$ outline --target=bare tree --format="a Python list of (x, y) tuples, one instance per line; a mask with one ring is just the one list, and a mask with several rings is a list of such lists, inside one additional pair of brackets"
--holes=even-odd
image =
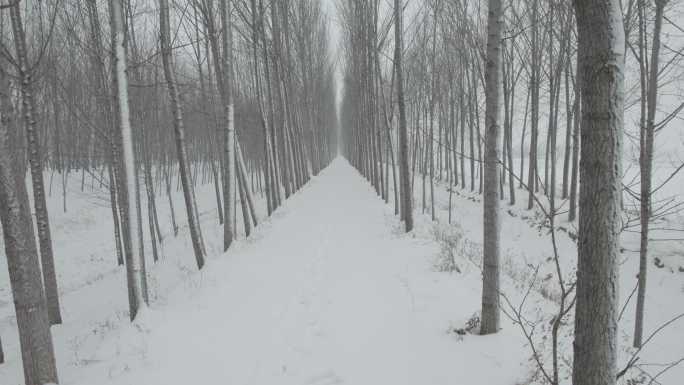
[(100, 117), (104, 122), (105, 126), (110, 129), (110, 133), (106, 140), (109, 148), (108, 155), (108, 165), (110, 201), (114, 226), (114, 237), (117, 254), (117, 261), (120, 266), (124, 264), (121, 234), (121, 223), (119, 215), (119, 193), (117, 187), (118, 180), (116, 177), (120, 172), (117, 161), (119, 157), (118, 142), (111, 109), (110, 96), (111, 91), (107, 84), (106, 77), (106, 72), (104, 60), (105, 56), (102, 40), (102, 32), (98, 13), (96, 0), (88, 0), (86, 3), (90, 28), (90, 36), (92, 47), (91, 60), (92, 70), (95, 76), (95, 81), (98, 93), (96, 98)]
[(124, 0), (110, 0), (110, 19), (113, 50), (112, 54), (113, 70), (113, 79), (122, 147), (121, 159), (122, 167), (121, 183), (125, 188), (121, 195), (121, 203), (126, 206), (125, 217), (124, 238), (129, 239), (130, 249), (126, 254), (126, 265), (129, 295), (129, 313), (131, 320), (135, 319), (139, 312), (146, 307), (146, 281), (141, 252), (142, 246), (138, 237), (140, 224), (139, 215), (138, 185), (136, 181), (136, 158), (133, 146), (133, 133), (131, 127), (129, 104), (127, 65), (127, 59), (125, 46), (124, 13)]
[[(642, 111), (642, 115), (640, 131), (640, 155), (639, 159), (640, 169), (640, 224), (641, 228), (640, 239), (640, 259), (638, 279), (637, 305), (636, 309), (634, 338), (633, 345), (637, 348), (641, 347), (643, 338), (644, 312), (648, 265), (649, 223), (651, 219), (652, 193), (652, 180), (654, 141), (656, 126), (655, 118), (656, 114), (658, 93), (658, 84), (660, 72), (659, 64), (660, 42), (665, 5), (669, 2), (665, 0), (655, 0), (655, 12), (653, 38), (650, 61), (648, 65), (641, 65), (642, 89), (642, 108), (645, 102), (646, 111)], [(637, 0), (638, 5), (640, 40), (639, 38), (640, 59), (645, 61), (647, 52), (643, 18), (645, 4), (643, 0)]]
[[(201, 239), (201, 230), (194, 197), (194, 189), (192, 185), (185, 140), (185, 134), (182, 105), (176, 82), (172, 59), (172, 50), (170, 36), (170, 27), (169, 6), (167, 0), (159, 0), (160, 10), (160, 40), (164, 73), (168, 87), (173, 118), (174, 131), (180, 176), (186, 208), (188, 223), (195, 256), (198, 268), (201, 269), (204, 265), (204, 246)], [(230, 222), (231, 217), (226, 217), (225, 221)], [(232, 201), (224, 203), (230, 205)]]
[(531, 44), (531, 74), (530, 78), (531, 116), (531, 131), (529, 155), (529, 165), (527, 185), (528, 185), (528, 209), (532, 209), (534, 205), (534, 200), (532, 195), (536, 192), (538, 184), (537, 176), (538, 170), (538, 155), (537, 151), (538, 147), (539, 105), (540, 74), (541, 60), (539, 36), (539, 0), (534, 0), (531, 4), (528, 2), (530, 16), (531, 18), (530, 22), (532, 31)]
[(413, 197), (409, 173), (409, 159), (406, 111), (404, 96), (404, 87), (403, 64), (402, 60), (403, 52), (403, 6), (401, 0), (395, 0), (394, 5), (395, 29), (395, 39), (394, 62), (396, 77), (398, 112), (399, 116), (398, 139), (398, 143), (399, 149), (398, 153), (399, 161), (401, 212), (401, 216), (405, 223), (405, 228), (408, 233), (413, 229)]
[(224, 217), (228, 219), (224, 222), (224, 250), (228, 249), (232, 241), (234, 231), (231, 220), (234, 210), (233, 203), (235, 195), (235, 145), (234, 111), (233, 100), (233, 86), (234, 80), (233, 55), (232, 15), (231, 6), (232, 0), (220, 0), (220, 8), (222, 27), (222, 37), (223, 49), (221, 73), (223, 84), (223, 90), (222, 94), (226, 123), (226, 127), (224, 133), (224, 156), (223, 160), (224, 164), (223, 186), (224, 190)]

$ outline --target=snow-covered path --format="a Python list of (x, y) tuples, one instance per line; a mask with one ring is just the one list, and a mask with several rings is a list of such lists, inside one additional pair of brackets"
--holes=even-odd
[(344, 384), (514, 384), (526, 371), (524, 348), (513, 332), (486, 337), (469, 336), (462, 340), (447, 332), (451, 324), (461, 324), (479, 307), (479, 274), (453, 275), (433, 272), (433, 259), (438, 250), (435, 243), (402, 234), (390, 208), (383, 204), (371, 188), (346, 161), (338, 159), (282, 207), (269, 222), (260, 225), (254, 237), (212, 261), (205, 270), (177, 288), (138, 325), (120, 330), (103, 345), (90, 364), (76, 369), (68, 376), (80, 383), (133, 385), (152, 384), (302, 384), (321, 385)]

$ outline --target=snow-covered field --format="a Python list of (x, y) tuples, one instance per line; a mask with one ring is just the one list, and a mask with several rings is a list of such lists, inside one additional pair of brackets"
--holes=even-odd
[[(494, 336), (477, 336), (463, 331), (480, 308), (481, 277), (479, 264), (482, 236), (481, 197), (456, 189), (452, 197), (452, 225), (448, 224), (449, 193), (442, 183), (435, 188), (438, 223), (421, 213), (420, 179), (416, 177), (416, 231), (405, 235), (391, 205), (385, 205), (361, 176), (342, 159), (338, 159), (260, 225), (250, 239), (241, 238), (228, 253), (221, 254), (221, 229), (218, 225), (213, 185), (201, 185), (197, 192), (204, 236), (210, 256), (206, 269), (197, 273), (187, 232), (173, 238), (165, 194), (158, 197), (165, 255), (155, 266), (147, 252), (152, 308), (133, 325), (128, 322), (124, 270), (116, 266), (110, 211), (102, 197), (70, 191), (67, 213), (62, 212), (61, 194), (54, 192), (49, 202), (64, 323), (53, 328), (61, 384), (77, 385), (223, 384), (487, 384), (526, 384), (537, 382), (530, 349), (518, 326), (502, 315), (502, 330)], [(548, 229), (539, 226), (540, 218), (532, 212), (502, 204), (503, 291), (513, 304), (520, 304), (537, 265), (541, 267), (524, 311), (527, 319), (538, 324), (534, 339), (546, 365), (550, 365), (550, 321), (557, 296)], [(676, 258), (666, 268), (658, 269), (651, 264), (647, 298), (646, 335), (684, 309), (684, 274), (676, 270)], [(0, 366), (0, 385), (23, 384), (13, 310), (5, 260), (0, 257), (0, 329), (7, 363)], [(640, 354), (643, 369), (655, 373), (684, 356), (684, 319), (658, 334)], [(633, 234), (625, 234), (621, 284), (622, 300), (628, 297), (634, 286), (638, 260)], [(576, 259), (574, 242), (565, 231), (558, 231), (563, 272), (571, 279)], [(633, 299), (620, 322), (622, 338), (620, 363), (629, 360), (634, 308)], [(563, 358), (572, 359), (572, 319), (563, 328), (560, 345)], [(677, 366), (658, 378), (660, 384), (678, 384), (684, 373), (684, 366)], [(178, 224), (185, 224), (181, 193), (174, 194)], [(456, 271), (440, 272), (446, 261), (455, 263)], [(573, 233), (573, 225), (562, 221), (558, 224)], [(561, 362), (567, 384), (568, 362)], [(638, 369), (626, 377), (638, 377)]]

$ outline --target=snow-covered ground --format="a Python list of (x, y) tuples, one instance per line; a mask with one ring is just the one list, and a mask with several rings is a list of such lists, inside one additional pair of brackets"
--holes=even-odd
[[(659, 376), (652, 384), (679, 384), (684, 373), (684, 346), (684, 288), (684, 240), (681, 235), (684, 228), (684, 215), (676, 212), (651, 225), (651, 238), (666, 240), (650, 242), (644, 336), (649, 336), (673, 318), (682, 317), (654, 335), (650, 342), (637, 354), (639, 358), (637, 367), (629, 371), (623, 380), (644, 381), (648, 384), (651, 379), (643, 371), (653, 376), (672, 364), (677, 364)], [(510, 206), (508, 202), (508, 186), (505, 187), (505, 199), (501, 204), (502, 273), (504, 282), (510, 284), (502, 290), (516, 307), (522, 302), (521, 293), (534, 283), (533, 294), (526, 299), (524, 310), (529, 329), (535, 324), (534, 338), (538, 351), (542, 352), (548, 370), (551, 365), (550, 323), (558, 310), (557, 304), (560, 293), (553, 256), (553, 247), (548, 226), (540, 209), (527, 210), (527, 190), (516, 189), (516, 205)], [(454, 188), (452, 196), (452, 226), (447, 225), (449, 216), (449, 195), (447, 183), (439, 182), (435, 184), (435, 204), (438, 223), (418, 224), (416, 232), (432, 230), (433, 233), (458, 233), (461, 239), (457, 248), (460, 257), (481, 263), (483, 224), (481, 195), (469, 191), (469, 183), (466, 189)], [(623, 369), (636, 350), (632, 346), (636, 298), (634, 293), (639, 264), (639, 227), (622, 232), (621, 242), (620, 301), (621, 316), (619, 326), (620, 340), (619, 369)], [(577, 262), (577, 251), (574, 238), (577, 233), (576, 222), (567, 222), (567, 202), (557, 198), (560, 213), (556, 220), (556, 231), (561, 269), (565, 282), (574, 282)], [(571, 311), (562, 329), (560, 342), (561, 362), (561, 374), (569, 376), (572, 357), (573, 322)], [(675, 197), (674, 208), (681, 199), (681, 189), (684, 184), (684, 173), (679, 173), (655, 195), (654, 202), (663, 202)], [(655, 170), (654, 185), (659, 185), (671, 175), (675, 168), (668, 164), (660, 164)], [(416, 174), (414, 190), (415, 210), (422, 212), (422, 178)], [(426, 183), (427, 207), (421, 219), (430, 222), (430, 185)], [(624, 180), (630, 181), (636, 171), (632, 167)], [(546, 206), (549, 201), (539, 193), (539, 201)], [(663, 264), (658, 267), (654, 262), (659, 259)], [(532, 356), (528, 346), (527, 357)], [(626, 203), (626, 209), (634, 208)], [(639, 190), (638, 184), (633, 189)]]
[[(92, 360), (93, 353), (112, 333), (128, 323), (128, 312), (125, 271), (123, 267), (118, 267), (107, 190), (96, 183), (91, 190), (90, 177), (86, 177), (85, 189), (81, 191), (81, 175), (71, 173), (67, 187), (67, 211), (63, 211), (62, 188), (57, 173), (48, 202), (62, 313), (64, 325), (52, 327), (61, 381), (66, 384), (72, 369), (87, 366)], [(197, 269), (188, 232), (182, 193), (174, 182), (171, 197), (174, 203), (176, 220), (179, 227), (179, 237), (173, 236), (168, 197), (163, 192), (156, 197), (163, 242), (159, 262), (155, 264), (152, 259), (146, 210), (143, 206), (144, 225), (149, 293), (154, 306), (163, 306), (167, 293), (185, 282)], [(0, 385), (23, 384), (15, 317), (3, 242), (0, 238), (0, 330), (6, 363), (0, 366)], [(222, 249), (222, 228), (218, 222), (214, 189), (211, 183), (196, 186), (196, 192), (207, 253), (218, 256)], [(257, 216), (265, 216), (265, 207), (261, 203), (257, 205)], [(242, 233), (242, 221), (238, 218), (238, 229)], [(77, 372), (71, 382), (80, 377)]]
[[(109, 209), (91, 194), (70, 195), (67, 214), (61, 211), (61, 197), (54, 191), (50, 203), (64, 324), (53, 328), (61, 384), (78, 385), (134, 385), (208, 383), (247, 384), (493, 384), (527, 384), (535, 382), (531, 351), (518, 326), (502, 315), (502, 331), (490, 337), (461, 332), (480, 309), (482, 218), (480, 197), (457, 189), (452, 198), (452, 224), (448, 224), (449, 193), (442, 183), (435, 188), (438, 223), (421, 213), (420, 179), (416, 177), (416, 231), (405, 235), (391, 205), (385, 205), (365, 180), (344, 160), (339, 158), (260, 225), (250, 239), (241, 238), (228, 253), (221, 254), (221, 229), (218, 225), (213, 185), (201, 185), (197, 192), (204, 234), (210, 258), (203, 272), (196, 272), (188, 235), (183, 231), (174, 239), (168, 219), (168, 202), (164, 193), (158, 196), (165, 255), (155, 266), (147, 253), (152, 307), (134, 326), (128, 322), (124, 271), (116, 266)], [(534, 340), (549, 366), (549, 325), (557, 292), (553, 270), (549, 267), (551, 251), (547, 228), (539, 227), (540, 217), (519, 207), (502, 206), (503, 264), (502, 290), (514, 305), (520, 303), (536, 265), (540, 266), (535, 287), (528, 298), (524, 316), (538, 324)], [(651, 264), (647, 303), (646, 334), (674, 315), (684, 311), (684, 274), (672, 269), (656, 269)], [(0, 385), (23, 384), (13, 310), (4, 258), (0, 260), (0, 331), (8, 363), (0, 366)], [(647, 364), (667, 364), (684, 356), (684, 321), (667, 328), (646, 347), (640, 362), (654, 374), (663, 368)], [(633, 288), (638, 255), (625, 251), (622, 275), (621, 297), (625, 300)], [(566, 232), (558, 231), (563, 270), (571, 279), (575, 263), (575, 245)], [(620, 363), (628, 359), (634, 305), (631, 301), (621, 322), (622, 343)], [(572, 319), (561, 332), (562, 357), (572, 358)], [(661, 384), (677, 384), (684, 374), (684, 367), (676, 367), (657, 379)], [(174, 194), (178, 224), (185, 224), (180, 193)], [(449, 260), (456, 264), (457, 271), (439, 272)], [(567, 383), (568, 362), (561, 362), (562, 374)], [(558, 224), (572, 231), (572, 225), (563, 221)]]

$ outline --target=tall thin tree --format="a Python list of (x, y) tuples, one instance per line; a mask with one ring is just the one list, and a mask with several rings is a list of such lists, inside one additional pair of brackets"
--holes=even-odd
[(485, 77), (486, 95), (486, 119), (484, 171), (484, 195), (483, 206), (484, 222), (483, 279), (481, 325), (481, 334), (497, 333), (499, 326), (499, 275), (500, 253), (500, 233), (499, 202), (498, 195), (500, 172), (499, 162), (500, 156), (500, 149), (501, 105), (500, 100), (502, 72), (502, 35), (503, 13), (501, 0), (489, 0), (488, 20), (487, 57)]
[[(648, 65), (641, 65), (642, 71), (646, 70), (647, 74), (643, 72), (642, 77), (648, 76), (647, 89), (642, 91), (642, 95), (646, 94), (645, 113), (645, 122), (642, 118), (640, 132), (640, 156), (639, 160), (640, 166), (640, 224), (641, 228), (640, 241), (640, 259), (638, 279), (637, 305), (635, 319), (635, 329), (633, 346), (639, 349), (642, 345), (645, 301), (648, 265), (649, 228), (652, 212), (652, 181), (654, 142), (656, 127), (655, 117), (657, 107), (659, 71), (659, 57), (661, 42), (661, 33), (665, 7), (668, 0), (655, 0), (655, 9), (653, 39), (650, 62)], [(641, 60), (646, 60), (646, 51), (644, 39), (640, 37)], [(640, 14), (645, 7), (644, 0), (637, 0)], [(640, 36), (644, 36), (643, 22), (639, 22)]]
[(409, 173), (409, 164), (408, 141), (407, 124), (404, 91), (403, 62), (402, 63), (403, 51), (403, 5), (401, 0), (394, 0), (395, 38), (394, 60), (397, 88), (397, 98), (399, 118), (398, 137), (399, 135), (398, 144), (399, 148), (398, 153), (399, 161), (401, 212), (401, 218), (404, 219), (406, 232), (410, 232), (413, 228), (413, 197)]
[(221, 38), (223, 50), (221, 72), (217, 77), (222, 76), (222, 90), (221, 95), (226, 122), (225, 123), (223, 152), (224, 160), (223, 191), (224, 205), (224, 216), (226, 219), (224, 223), (224, 250), (228, 249), (233, 241), (234, 233), (233, 222), (228, 218), (233, 218), (234, 202), (236, 190), (235, 185), (235, 173), (236, 169), (235, 164), (235, 138), (234, 115), (233, 88), (234, 79), (233, 56), (232, 11), (232, 0), (220, 0), (220, 8), (222, 28)]
[(121, 142), (121, 158), (122, 167), (121, 184), (126, 190), (121, 192), (121, 204), (126, 206), (125, 217), (122, 221), (128, 225), (123, 227), (124, 237), (128, 239), (131, 248), (126, 253), (126, 264), (129, 295), (129, 315), (131, 320), (135, 319), (141, 309), (146, 307), (145, 295), (146, 279), (143, 267), (140, 239), (138, 236), (140, 223), (138, 205), (139, 201), (135, 199), (138, 193), (138, 185), (136, 181), (136, 158), (133, 146), (133, 136), (130, 117), (128, 87), (127, 62), (125, 43), (124, 14), (124, 0), (110, 0), (110, 18), (113, 43), (112, 61), (113, 67), (113, 80)]
[[(161, 54), (165, 76), (168, 88), (173, 118), (173, 123), (180, 178), (185, 202), (190, 235), (198, 268), (201, 269), (204, 265), (205, 250), (202, 243), (201, 230), (194, 197), (193, 187), (185, 141), (185, 131), (182, 104), (173, 66), (170, 27), (169, 5), (168, 0), (159, 0), (160, 10), (159, 14)], [(231, 217), (226, 217), (224, 221), (229, 222)]]

